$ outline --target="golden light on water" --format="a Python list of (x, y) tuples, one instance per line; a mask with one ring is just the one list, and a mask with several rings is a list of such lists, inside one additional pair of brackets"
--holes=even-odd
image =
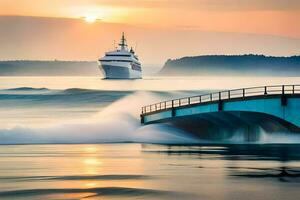
[(93, 174), (98, 174), (101, 169), (100, 167), (102, 164), (102, 162), (98, 159), (94, 157), (89, 157), (91, 158), (87, 158), (83, 160), (84, 168), (86, 170), (84, 170), (86, 174), (95, 175)]
[(85, 173), (90, 174), (97, 174), (99, 172), (100, 168), (101, 164), (102, 166), (102, 161), (97, 157), (97, 153), (99, 150), (96, 146), (92, 145), (87, 145), (89, 146), (85, 146), (83, 149), (84, 152), (88, 154), (86, 156), (83, 160), (82, 158), (82, 162), (84, 165)]
[(84, 147), (84, 151), (88, 153), (94, 153), (98, 151), (98, 148), (94, 146), (89, 146), (85, 148)]
[(84, 163), (89, 166), (97, 166), (102, 164), (103, 163), (96, 158), (88, 158), (84, 160)]
[(93, 182), (89, 182), (84, 185), (88, 188), (92, 188), (98, 185), (96, 184), (98, 183)]

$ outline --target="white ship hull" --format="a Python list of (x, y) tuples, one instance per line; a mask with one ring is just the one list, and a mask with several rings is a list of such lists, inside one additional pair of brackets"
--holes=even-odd
[(142, 71), (141, 64), (137, 56), (132, 48), (129, 51), (128, 49), (125, 37), (123, 32), (122, 36), (120, 44), (119, 43), (120, 48), (110, 52), (106, 52), (104, 57), (103, 57), (98, 60), (99, 62), (99, 67), (103, 74), (105, 79), (138, 79), (142, 78)]
[(133, 70), (131, 67), (130, 63), (110, 62), (99, 62), (99, 67), (103, 74), (105, 79), (141, 79), (142, 77), (142, 72), (137, 70)]

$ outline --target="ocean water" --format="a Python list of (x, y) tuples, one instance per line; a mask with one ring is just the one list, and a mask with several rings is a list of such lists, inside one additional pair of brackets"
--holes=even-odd
[(300, 135), (287, 133), (273, 134), (261, 131), (260, 139), (254, 143), (248, 143), (237, 133), (230, 138), (218, 141), (208, 141), (166, 124), (142, 126), (139, 117), (142, 106), (164, 100), (206, 93), (217, 90), (277, 84), (300, 84), (300, 78), (294, 77), (285, 78), (263, 77), (192, 77), (188, 78), (178, 77), (169, 78), (163, 77), (147, 77), (142, 80), (124, 81), (102, 80), (98, 77), (0, 77), (0, 199), (184, 199), (297, 199), (300, 194), (298, 190), (300, 183)]
[(26, 145), (0, 145), (0, 199), (73, 199), (163, 199), (210, 199), (214, 200), (221, 199), (244, 199), (248, 200), (259, 199), (263, 200), (286, 199), (298, 199), (300, 194), (299, 188), (300, 184), (300, 146), (295, 144), (277, 145), (201, 145), (193, 146), (179, 145), (121, 144), (110, 144)]

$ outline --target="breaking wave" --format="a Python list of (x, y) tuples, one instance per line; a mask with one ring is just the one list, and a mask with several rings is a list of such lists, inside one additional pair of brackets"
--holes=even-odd
[[(171, 98), (175, 96), (185, 96), (190, 94), (186, 92), (166, 92), (122, 91), (103, 91), (73, 88), (64, 90), (52, 90), (45, 88), (24, 88), (0, 90), (0, 108), (2, 116), (12, 112), (10, 121), (6, 119), (13, 125), (0, 127), (0, 144), (21, 144), (44, 143), (108, 143), (127, 142), (150, 143), (173, 144), (217, 143), (242, 143), (246, 141), (245, 134), (240, 129), (230, 136), (211, 141), (189, 133), (188, 131), (168, 124), (161, 124), (141, 126), (140, 121), (140, 110), (142, 106), (165, 99)], [(264, 143), (300, 143), (300, 136), (284, 132), (275, 134), (268, 133), (260, 128), (257, 142)], [(32, 117), (33, 111), (38, 113)], [(52, 119), (49, 113), (53, 113)], [(37, 121), (34, 125), (33, 121)]]
[[(13, 105), (9, 105), (16, 110), (16, 104), (33, 110), (35, 107), (42, 106), (46, 107), (51, 106), (55, 108), (63, 104), (71, 105), (77, 108), (95, 107), (96, 108), (103, 107), (92, 115), (84, 118), (75, 119), (68, 123), (62, 122), (56, 123), (46, 127), (34, 126), (23, 124), (18, 124), (12, 127), (0, 130), (0, 143), (5, 144), (49, 143), (97, 143), (120, 142), (174, 143), (194, 143), (193, 137), (187, 136), (184, 132), (165, 125), (157, 125), (142, 127), (139, 120), (140, 108), (144, 105), (158, 100), (163, 93), (157, 92), (142, 92), (120, 91), (103, 91), (80, 89), (70, 89), (59, 91), (43, 89), (43, 90), (31, 88), (13, 89), (14, 93), (0, 94), (0, 101), (16, 101)], [(67, 110), (65, 114), (72, 111)], [(32, 93), (32, 91), (37, 92), (39, 93)]]

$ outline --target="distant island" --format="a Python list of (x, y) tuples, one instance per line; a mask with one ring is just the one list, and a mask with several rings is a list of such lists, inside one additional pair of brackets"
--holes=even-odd
[(97, 66), (97, 62), (89, 61), (60, 61), (56, 60), (50, 61), (35, 61), (18, 60), (14, 61), (0, 61), (0, 76), (96, 76), (101, 73)]
[(253, 75), (258, 76), (300, 76), (300, 56), (283, 57), (279, 57), (260, 55), (211, 55), (203, 56), (185, 57), (178, 59), (171, 60), (171, 58), (167, 61), (158, 75), (171, 76), (186, 76), (217, 75), (215, 76), (224, 75), (240, 75), (249, 76)]
[[(177, 59), (169, 59), (164, 65), (157, 75), (162, 76), (244, 76), (300, 76), (300, 56), (280, 57), (249, 54), (251, 55), (210, 55), (189, 57), (185, 57)], [(14, 61), (0, 61), (0, 76), (102, 76), (96, 61), (67, 61), (53, 60), (45, 61), (23, 60), (16, 60)]]

